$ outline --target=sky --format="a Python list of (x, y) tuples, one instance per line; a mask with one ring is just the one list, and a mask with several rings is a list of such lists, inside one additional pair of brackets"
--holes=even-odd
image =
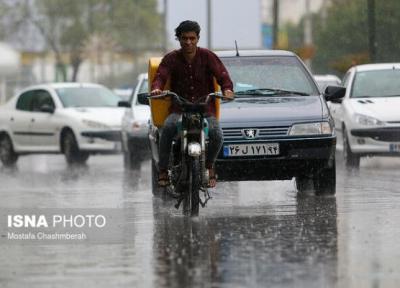
[[(211, 48), (215, 50), (222, 49), (234, 49), (234, 41), (237, 40), (239, 48), (244, 49), (250, 49), (261, 48), (261, 22), (260, 0), (215, 0), (210, 3), (212, 3), (212, 36), (211, 40), (212, 46)], [(175, 40), (174, 31), (181, 21), (188, 20), (193, 20), (198, 22), (202, 29), (200, 35), (199, 47), (208, 47), (207, 38), (207, 0), (167, 0), (168, 5), (167, 14), (167, 18), (168, 40), (170, 47), (178, 47), (179, 43)]]

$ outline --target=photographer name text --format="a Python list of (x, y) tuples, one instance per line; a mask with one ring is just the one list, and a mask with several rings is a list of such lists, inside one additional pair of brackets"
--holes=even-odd
[(8, 240), (86, 240), (87, 238), (86, 234), (82, 232), (83, 233), (47, 233), (43, 232), (31, 233), (32, 232), (26, 233), (22, 233), (8, 232), (7, 236)]

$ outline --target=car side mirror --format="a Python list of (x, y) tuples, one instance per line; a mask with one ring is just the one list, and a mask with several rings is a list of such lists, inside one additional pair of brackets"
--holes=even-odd
[(39, 110), (42, 112), (53, 114), (55, 110), (56, 109), (52, 106), (47, 104), (43, 104), (42, 107), (41, 105)]
[(118, 107), (123, 107), (130, 108), (131, 106), (130, 102), (128, 101), (119, 101), (118, 103)]
[(345, 87), (337, 86), (327, 86), (324, 93), (324, 98), (325, 96), (326, 101), (330, 101), (334, 103), (341, 103), (343, 99), (341, 99), (345, 96), (346, 90), (346, 88)]
[(148, 93), (140, 93), (137, 95), (138, 99), (138, 103), (144, 105), (149, 105), (149, 98), (150, 94)]

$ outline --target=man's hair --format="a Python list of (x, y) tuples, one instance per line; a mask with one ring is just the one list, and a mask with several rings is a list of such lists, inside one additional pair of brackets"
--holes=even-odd
[(182, 22), (179, 25), (175, 30), (175, 35), (177, 39), (179, 39), (182, 33), (189, 32), (195, 32), (199, 38), (200, 29), (201, 30), (199, 25), (198, 23), (194, 21), (187, 20)]

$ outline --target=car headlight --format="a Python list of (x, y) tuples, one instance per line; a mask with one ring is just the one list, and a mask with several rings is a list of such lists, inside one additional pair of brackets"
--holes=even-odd
[(328, 135), (332, 134), (332, 128), (329, 122), (318, 122), (314, 123), (310, 123), (296, 124), (292, 126), (290, 130), (289, 135), (295, 136), (300, 135), (319, 135), (328, 134)]
[(109, 129), (110, 127), (100, 122), (84, 119), (83, 118), (82, 123), (92, 128), (101, 129)]
[(357, 123), (364, 126), (379, 126), (384, 124), (385, 123), (373, 117), (360, 114), (355, 114), (354, 118), (356, 123)]

